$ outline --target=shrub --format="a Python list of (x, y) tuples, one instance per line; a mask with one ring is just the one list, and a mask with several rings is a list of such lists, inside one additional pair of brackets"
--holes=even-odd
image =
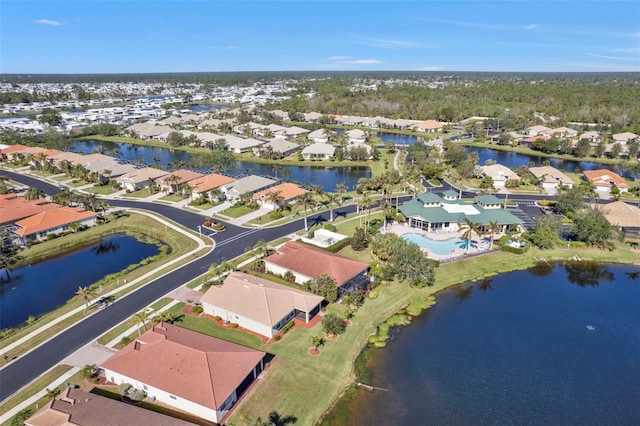
[(378, 292), (375, 290), (371, 290), (368, 295), (370, 299), (376, 299), (378, 296)]
[(142, 390), (136, 388), (134, 389), (129, 391), (129, 396), (131, 400), (136, 401), (141, 401), (145, 399), (146, 395), (146, 393)]
[(529, 250), (530, 244), (527, 244), (523, 247), (519, 247), (517, 248), (506, 245), (502, 246), (502, 250), (506, 252), (508, 252), (516, 254), (523, 254)]
[(201, 306), (195, 306), (191, 309), (193, 313), (197, 313), (199, 314), (203, 312), (203, 307)]
[(274, 220), (276, 220), (282, 218), (283, 216), (282, 212), (275, 210), (269, 213), (270, 218)]
[(323, 228), (332, 232), (337, 232), (337, 228), (336, 226), (332, 224), (327, 222), (328, 223), (324, 223)]
[(369, 244), (369, 242), (364, 229), (360, 227), (357, 227), (354, 232), (354, 234), (351, 240), (351, 247), (356, 251), (361, 251), (367, 248)]
[(216, 321), (220, 321), (223, 319), (218, 315), (216, 315), (215, 318)]
[(322, 328), (325, 333), (333, 335), (338, 335), (344, 333), (346, 328), (342, 319), (333, 313), (327, 313), (322, 320)]
[(231, 327), (234, 328), (238, 328), (239, 325), (236, 323), (231, 323)]
[(125, 346), (129, 344), (131, 342), (131, 338), (127, 336), (125, 336), (120, 339), (119, 343), (121, 346)]
[(276, 335), (274, 336), (274, 340), (277, 341), (281, 340), (282, 337), (278, 334), (279, 335)]
[(283, 326), (281, 330), (283, 334), (285, 334), (294, 326), (294, 322), (293, 321), (289, 321), (288, 323)]
[(121, 394), (126, 395), (131, 387), (132, 389), (132, 385), (128, 383), (124, 382), (118, 385), (118, 389)]
[(286, 271), (284, 275), (283, 276), (284, 279), (290, 282), (294, 282), (295, 280), (295, 275), (290, 271)]
[(347, 246), (351, 244), (352, 239), (350, 238), (344, 238), (346, 239), (337, 242), (332, 245), (325, 248), (325, 250), (330, 252), (332, 253), (336, 253), (338, 252)]

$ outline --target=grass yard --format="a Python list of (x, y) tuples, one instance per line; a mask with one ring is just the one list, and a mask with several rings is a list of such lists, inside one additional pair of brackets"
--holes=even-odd
[(165, 196), (158, 199), (157, 201), (174, 202), (179, 202), (184, 200), (185, 198), (180, 195), (175, 194), (172, 194)]
[(67, 175), (62, 175), (64, 176), (60, 176), (53, 178), (52, 179), (56, 181), (61, 182), (66, 181), (71, 179), (73, 178)]
[(86, 191), (94, 194), (101, 195), (109, 195), (114, 193), (118, 191), (118, 190), (109, 185), (103, 185), (99, 186), (95, 186), (91, 188), (86, 189)]
[(75, 188), (87, 185), (91, 183), (92, 182), (88, 182), (80, 180), (75, 179), (65, 184), (69, 186)]
[(138, 190), (130, 192), (124, 194), (125, 197), (138, 198), (145, 198), (151, 195), (154, 195), (149, 192), (148, 188), (143, 188)]
[(252, 212), (256, 210), (247, 207), (242, 205), (237, 205), (239, 206), (233, 206), (226, 209), (219, 213), (222, 215), (225, 216), (232, 218), (237, 218)]

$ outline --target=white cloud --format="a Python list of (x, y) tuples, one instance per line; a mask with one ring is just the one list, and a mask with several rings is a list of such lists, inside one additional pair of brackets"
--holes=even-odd
[(62, 25), (62, 23), (58, 21), (46, 19), (40, 19), (33, 22), (35, 22), (35, 23), (53, 26), (58, 26)]
[(374, 47), (389, 49), (412, 48), (429, 48), (434, 46), (426, 43), (418, 42), (410, 40), (390, 39), (373, 38), (365, 37), (359, 37), (355, 39), (355, 43), (362, 44)]
[(524, 27), (524, 28), (528, 30), (532, 30), (538, 27), (538, 25), (536, 24), (531, 24)]
[(326, 59), (335, 64), (359, 65), (365, 65), (378, 64), (383, 63), (379, 60), (375, 59), (356, 59), (351, 57), (343, 56), (333, 56)]
[(588, 56), (590, 56), (598, 58), (614, 60), (623, 60), (636, 61), (640, 61), (640, 57), (624, 57), (612, 56), (596, 54), (591, 53), (587, 53)]
[(425, 66), (418, 69), (421, 71), (438, 71), (442, 70), (442, 67), (436, 66)]

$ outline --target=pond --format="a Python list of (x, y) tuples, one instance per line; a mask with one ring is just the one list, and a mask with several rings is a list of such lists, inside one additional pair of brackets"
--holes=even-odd
[[(116, 234), (104, 238), (99, 242), (75, 251), (30, 265), (24, 266), (10, 271), (11, 280), (2, 282), (0, 286), (0, 329), (20, 326), (31, 316), (37, 317), (63, 305), (74, 296), (79, 287), (89, 286), (109, 274), (123, 270), (129, 265), (137, 263), (160, 252), (156, 245), (140, 242), (136, 238), (122, 234)], [(2, 270), (3, 280), (7, 277)]]
[(515, 168), (523, 165), (527, 166), (532, 162), (537, 166), (541, 166), (545, 160), (549, 161), (550, 165), (560, 170), (575, 172), (578, 168), (581, 172), (586, 170), (607, 169), (614, 171), (619, 174), (624, 176), (624, 172), (615, 166), (602, 164), (593, 162), (564, 160), (558, 159), (517, 153), (513, 152), (496, 150), (488, 148), (470, 147), (465, 147), (468, 153), (474, 152), (478, 154), (479, 158), (478, 165), (485, 165), (487, 160), (491, 160), (510, 168)]
[(511, 272), (477, 283), (467, 283), (437, 295), (437, 304), (406, 327), (395, 329), (387, 349), (373, 349), (366, 365), (371, 374), (370, 385), (387, 390), (370, 392), (358, 390), (348, 402), (339, 404), (324, 424), (378, 425), (395, 424), (417, 425), (574, 424), (640, 424), (640, 309), (640, 267), (579, 262), (560, 265), (543, 264), (528, 271)]
[[(89, 140), (73, 142), (72, 150), (79, 153), (89, 153), (100, 151), (108, 155), (133, 163), (140, 160), (149, 165), (156, 165), (171, 169), (184, 167), (191, 163), (193, 164), (197, 154), (192, 154), (181, 150), (133, 145), (120, 142), (111, 142)], [(350, 190), (354, 187), (360, 178), (368, 178), (372, 175), (369, 167), (324, 167), (302, 166), (281, 166), (290, 170), (287, 180), (303, 184), (316, 185), (322, 185), (325, 192), (334, 192), (337, 184), (344, 181)], [(276, 172), (272, 165), (237, 161), (233, 170), (229, 170), (230, 174), (243, 175), (253, 174), (281, 178), (283, 172)]]

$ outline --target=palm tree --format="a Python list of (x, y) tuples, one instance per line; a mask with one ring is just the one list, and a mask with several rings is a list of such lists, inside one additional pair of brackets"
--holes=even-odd
[(267, 194), (267, 201), (273, 205), (274, 205), (277, 211), (280, 211), (284, 202), (285, 201), (283, 196), (281, 195), (282, 191), (272, 191)]
[(460, 228), (463, 232), (462, 238), (467, 239), (467, 244), (466, 248), (468, 254), (470, 249), (471, 243), (471, 239), (474, 232), (479, 228), (479, 224), (472, 222), (468, 217), (464, 217), (464, 225)]
[(372, 207), (374, 203), (372, 199), (370, 197), (368, 193), (364, 193), (362, 198), (361, 205), (363, 209), (367, 209), (367, 216), (366, 225), (368, 226), (370, 222), (370, 215), (371, 207)]
[(493, 245), (495, 232), (496, 233), (499, 230), (500, 226), (497, 220), (495, 220), (489, 222), (489, 231), (491, 235), (491, 245)]
[(344, 202), (344, 194), (347, 192), (348, 188), (348, 187), (344, 181), (339, 182), (341, 183), (336, 184), (336, 191), (339, 195), (340, 194), (341, 199), (341, 203)]
[(283, 166), (277, 163), (274, 163), (271, 167), (271, 168), (274, 172), (275, 178), (277, 181), (277, 177), (278, 171), (282, 171), (283, 170)]
[(297, 197), (296, 202), (298, 204), (302, 206), (303, 207), (304, 215), (304, 225), (305, 231), (308, 231), (307, 214), (307, 208), (314, 203), (312, 196), (310, 192), (305, 192)]
[(318, 348), (321, 344), (322, 342), (322, 338), (318, 336), (311, 336), (311, 341), (312, 347), (314, 350), (318, 350)]
[(52, 389), (46, 388), (46, 397), (51, 400), (58, 396), (59, 395), (61, 391), (59, 387), (56, 387)]
[(75, 296), (79, 298), (84, 302), (85, 306), (84, 313), (88, 310), (89, 306), (89, 302), (90, 298), (94, 296), (96, 292), (88, 287), (81, 287), (79, 286), (77, 292), (76, 290)]
[[(142, 311), (132, 314), (131, 318), (137, 322), (135, 323), (141, 323), (143, 327), (145, 332), (147, 331), (146, 324), (147, 320), (149, 319), (149, 315), (147, 311), (146, 310), (142, 310)], [(139, 336), (141, 335), (140, 330), (138, 327), (138, 332)]]
[(222, 194), (222, 190), (219, 188), (214, 188), (209, 191), (209, 193), (212, 199), (217, 201), (220, 197)]
[(155, 323), (160, 323), (162, 327), (162, 325), (166, 322), (172, 324), (176, 319), (173, 313), (169, 310), (165, 310), (163, 311), (158, 313), (151, 319)]
[(34, 187), (29, 187), (25, 194), (24, 198), (27, 200), (37, 200), (44, 197), (46, 195), (43, 191), (38, 189)]
[(333, 222), (334, 218), (333, 213), (333, 205), (334, 203), (340, 205), (339, 200), (338, 194), (334, 193), (326, 193), (325, 196), (327, 200), (329, 206), (330, 212), (330, 222)]
[(283, 178), (282, 180), (286, 182), (286, 181), (288, 177), (291, 173), (291, 169), (288, 167), (283, 167), (282, 170)]
[(392, 204), (388, 201), (384, 201), (381, 206), (383, 215), (383, 227), (386, 228), (387, 223), (387, 219), (393, 218), (393, 215), (395, 211), (395, 209)]
[(317, 198), (316, 203), (315, 201), (316, 207), (316, 211), (320, 206), (320, 197), (322, 197), (323, 193), (324, 193), (322, 185), (312, 185), (312, 190), (315, 195)]

